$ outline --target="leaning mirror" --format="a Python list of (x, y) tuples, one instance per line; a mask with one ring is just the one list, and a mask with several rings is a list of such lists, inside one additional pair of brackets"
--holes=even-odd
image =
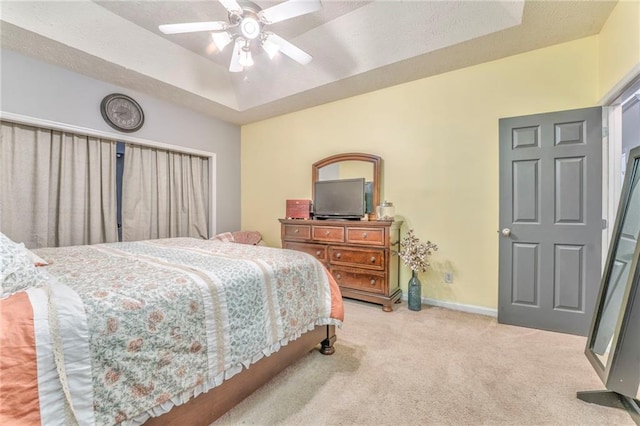
[(609, 405), (608, 401), (620, 400), (636, 420), (640, 421), (640, 411), (637, 404), (640, 388), (640, 326), (640, 294), (636, 298), (640, 277), (639, 265), (640, 247), (638, 243), (640, 233), (640, 146), (631, 151), (609, 251), (602, 278), (600, 290), (585, 351), (587, 357), (602, 380), (607, 390), (578, 392), (578, 397), (586, 401)]
[(613, 252), (613, 258), (608, 266), (606, 286), (603, 296), (602, 305), (599, 314), (598, 323), (593, 336), (590, 349), (598, 358), (602, 365), (606, 366), (610, 356), (616, 327), (621, 310), (637, 245), (638, 235), (640, 228), (640, 190), (638, 184), (638, 173), (634, 168), (625, 209), (621, 211), (622, 216), (617, 233), (616, 246)]

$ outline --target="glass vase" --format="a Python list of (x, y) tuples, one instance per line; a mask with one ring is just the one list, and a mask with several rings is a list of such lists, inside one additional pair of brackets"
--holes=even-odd
[(412, 276), (408, 284), (408, 306), (409, 310), (416, 311), (420, 311), (422, 303), (421, 302), (421, 294), (422, 296), (421, 288), (422, 286), (416, 271), (412, 271)]

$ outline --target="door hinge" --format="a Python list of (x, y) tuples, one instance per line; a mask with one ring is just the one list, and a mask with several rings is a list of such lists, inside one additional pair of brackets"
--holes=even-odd
[(608, 137), (609, 133), (609, 128), (603, 126), (602, 129), (602, 137)]
[(607, 229), (607, 221), (606, 219), (602, 219), (602, 227), (603, 231), (605, 229)]

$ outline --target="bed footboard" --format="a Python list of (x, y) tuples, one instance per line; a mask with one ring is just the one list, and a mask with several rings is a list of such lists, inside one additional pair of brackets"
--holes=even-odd
[(335, 353), (334, 344), (336, 340), (335, 325), (317, 326), (314, 330), (306, 333), (296, 340), (283, 347), (276, 353), (262, 359), (220, 385), (182, 405), (174, 407), (171, 411), (161, 416), (149, 419), (144, 425), (174, 425), (178, 426), (191, 425), (209, 425), (287, 367), (321, 344), (320, 353), (327, 355)]

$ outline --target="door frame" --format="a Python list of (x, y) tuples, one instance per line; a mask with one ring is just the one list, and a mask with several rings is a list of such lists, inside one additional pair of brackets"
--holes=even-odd
[(603, 107), (603, 144), (602, 169), (603, 173), (602, 194), (602, 218), (606, 220), (606, 225), (603, 229), (602, 240), (602, 266), (604, 267), (610, 243), (622, 186), (622, 179), (621, 175), (622, 167), (621, 157), (622, 153), (622, 113), (623, 105), (633, 96), (640, 91), (640, 64), (637, 64), (604, 96), (598, 104)]

